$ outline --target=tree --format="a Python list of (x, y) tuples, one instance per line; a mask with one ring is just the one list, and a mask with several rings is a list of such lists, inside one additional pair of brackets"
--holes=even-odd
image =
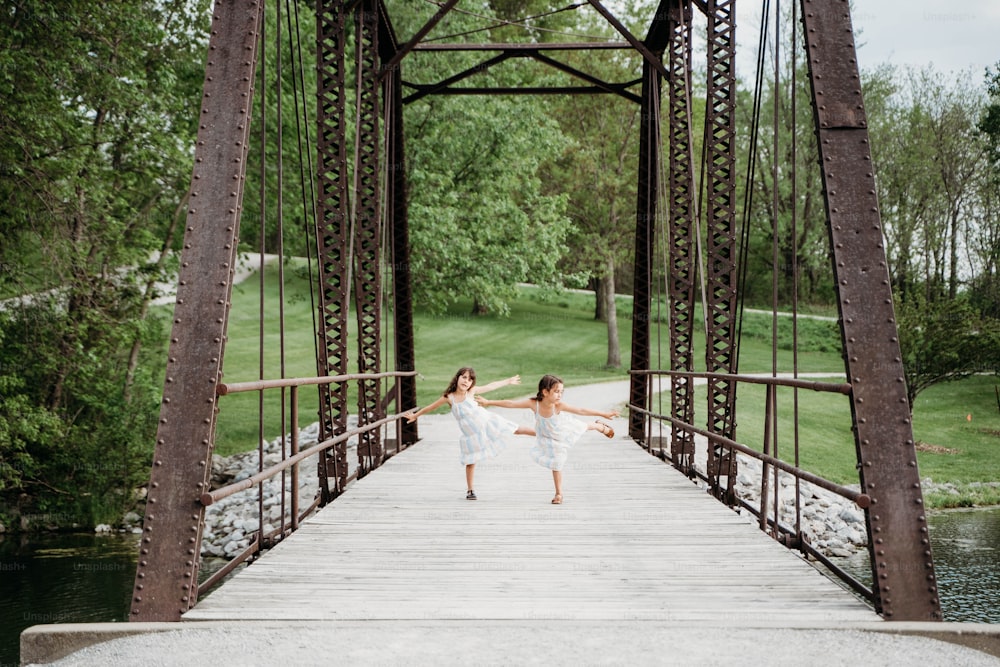
[(987, 69), (986, 80), (988, 99), (981, 112), (977, 128), (986, 141), (988, 165), (976, 182), (975, 202), (971, 208), (974, 212), (974, 223), (965, 236), (970, 245), (970, 252), (978, 269), (970, 281), (970, 293), (974, 304), (984, 315), (1000, 320), (1000, 65), (994, 70)]
[[(302, 255), (308, 252), (303, 230), (307, 220), (311, 221), (309, 194), (308, 151), (314, 147), (306, 138), (315, 133), (315, 92), (316, 88), (315, 47), (311, 43), (316, 33), (314, 10), (305, 3), (274, 2), (265, 4), (263, 39), (259, 57), (258, 77), (252, 110), (251, 127), (255, 128), (255, 148), (248, 153), (240, 236), (241, 244), (258, 252), (263, 246), (268, 253), (283, 248), (287, 255)], [(264, 129), (264, 151), (260, 150), (260, 131)], [(348, 123), (349, 141), (353, 139), (353, 127)], [(353, 85), (349, 82), (347, 88), (353, 96)], [(284, 230), (284, 238), (279, 238), (279, 229)]]
[(917, 395), (934, 384), (962, 379), (976, 373), (995, 372), (1000, 368), (1000, 324), (995, 320), (981, 318), (965, 298), (927, 300), (921, 292), (916, 292), (907, 300), (896, 299), (896, 317), (899, 328), (899, 338), (911, 414)]
[[(518, 282), (527, 281), (550, 285), (561, 283), (557, 266), (570, 225), (565, 215), (566, 196), (543, 192), (540, 167), (552, 155), (559, 153), (564, 142), (555, 123), (546, 118), (539, 99), (526, 97), (476, 96), (426, 96), (405, 107), (412, 280), (415, 301), (437, 312), (461, 298), (472, 298), (474, 313), (505, 313)], [(408, 82), (435, 83), (457, 72), (480, 64), (481, 54), (458, 53), (440, 54), (413, 53), (402, 64)], [(451, 11), (429, 37), (468, 34), (471, 42), (486, 40), (497, 23), (474, 13)], [(531, 80), (532, 69), (524, 63), (508, 62), (477, 72), (469, 85), (517, 86)], [(410, 35), (427, 19), (405, 4), (393, 18), (402, 35)], [(447, 41), (459, 41), (463, 37), (449, 37)]]
[[(633, 102), (596, 96), (569, 96), (557, 106), (556, 111), (564, 133), (573, 138), (546, 180), (550, 191), (567, 192), (570, 202), (569, 210), (573, 224), (569, 242), (574, 251), (566, 256), (562, 266), (567, 273), (584, 275), (590, 277), (595, 290), (595, 318), (607, 323), (608, 337), (606, 367), (620, 368), (621, 360), (615, 299), (617, 267), (628, 261), (634, 249), (634, 242), (639, 105)], [(571, 60), (571, 64), (589, 74), (619, 81), (624, 76), (622, 64), (591, 56), (585, 64)]]
[(115, 3), (17, 1), (0, 14), (0, 198), (7, 203), (0, 229), (0, 261), (5, 269), (0, 289), (25, 297), (5, 304), (0, 324), (0, 382), (8, 392), (0, 409), (7, 414), (31, 405), (18, 425), (0, 438), (0, 458), (19, 462), (0, 501), (24, 494), (35, 507), (55, 511), (66, 523), (111, 519), (129, 499), (127, 490), (147, 472), (159, 395), (150, 371), (136, 368), (141, 345), (162, 341), (158, 322), (145, 316), (156, 278), (164, 275), (168, 244), (187, 194), (204, 61), (207, 0), (131, 0)]
[(986, 167), (985, 145), (976, 127), (982, 103), (981, 93), (969, 85), (966, 78), (943, 79), (931, 67), (920, 71), (905, 70), (906, 84), (897, 91), (884, 116), (872, 118), (879, 127), (872, 141), (878, 188), (890, 265), (893, 269), (895, 288), (905, 296), (912, 283), (919, 283), (932, 300), (937, 294), (953, 300), (961, 289), (964, 227), (975, 215), (975, 193)]

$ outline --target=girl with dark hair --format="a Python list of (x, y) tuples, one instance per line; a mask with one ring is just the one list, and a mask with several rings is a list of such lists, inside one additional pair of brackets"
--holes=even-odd
[(486, 458), (497, 456), (506, 446), (504, 436), (512, 434), (535, 435), (535, 431), (518, 425), (480, 407), (476, 400), (478, 394), (485, 393), (504, 386), (520, 384), (519, 375), (477, 387), (475, 370), (469, 366), (458, 370), (441, 397), (424, 408), (411, 410), (403, 416), (411, 423), (424, 414), (432, 411), (447, 403), (451, 405), (451, 412), (457, 421), (462, 432), (459, 442), (460, 448), (460, 461), (466, 466), (467, 500), (477, 500), (474, 485), (475, 464)]
[(600, 411), (572, 406), (561, 402), (564, 386), (562, 380), (556, 376), (547, 374), (540, 379), (536, 396), (517, 400), (491, 400), (477, 398), (480, 405), (508, 408), (529, 408), (535, 413), (535, 427), (537, 442), (529, 452), (536, 463), (552, 470), (555, 493), (551, 504), (561, 504), (563, 500), (562, 489), (562, 469), (567, 459), (569, 448), (588, 430), (595, 430), (612, 439), (614, 432), (609, 424), (599, 421), (584, 423), (566, 413), (588, 416), (598, 416), (608, 419), (618, 416), (618, 411)]

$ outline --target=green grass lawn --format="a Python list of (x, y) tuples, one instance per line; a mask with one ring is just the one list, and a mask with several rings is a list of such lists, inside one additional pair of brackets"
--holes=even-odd
[[(470, 316), (472, 302), (459, 302), (439, 316), (421, 312), (414, 315), (418, 405), (436, 400), (459, 366), (475, 366), (481, 384), (519, 374), (523, 385), (496, 390), (492, 397), (503, 398), (529, 394), (543, 373), (558, 373), (569, 386), (628, 378), (626, 370), (606, 368), (606, 324), (593, 319), (594, 295), (587, 293), (548, 294), (535, 288), (523, 288), (508, 317)], [(1000, 480), (1000, 414), (995, 393), (996, 377), (981, 376), (933, 387), (919, 396), (914, 411), (914, 428), (921, 476), (939, 482), (953, 482), (960, 486), (960, 498), (930, 497), (932, 505), (1000, 502), (976, 489), (975, 483)], [(262, 331), (258, 310), (261, 300), (260, 279), (251, 279), (235, 287), (224, 368), (226, 382), (281, 377), (306, 377), (316, 375), (313, 307), (303, 270), (292, 266), (285, 271), (284, 344), (279, 337), (278, 273), (272, 264), (265, 273), (264, 297), (266, 316)], [(847, 396), (798, 390), (798, 433), (800, 466), (842, 484), (858, 483)], [(258, 417), (261, 400), (257, 393), (221, 397), (216, 451), (223, 456), (255, 447), (259, 438), (274, 439), (289, 423), (286, 393), (284, 419), (280, 392), (268, 392), (263, 402), (263, 419)], [(797, 327), (800, 350), (796, 360), (800, 373), (830, 373), (832, 378), (843, 374), (843, 363), (838, 352), (836, 323), (801, 318)], [(740, 353), (740, 372), (769, 372), (775, 350), (770, 339), (771, 315), (746, 314)], [(763, 432), (764, 386), (741, 384), (737, 406), (737, 440), (759, 449)], [(779, 456), (794, 460), (793, 391), (784, 387), (778, 391)], [(620, 341), (623, 367), (630, 363), (631, 299), (618, 299)], [(790, 318), (780, 319), (776, 366), (781, 373), (792, 370)], [(651, 366), (668, 367), (667, 325), (653, 326)], [(317, 420), (317, 390), (306, 388), (300, 394), (300, 425)], [(695, 344), (698, 369), (703, 368), (704, 335), (696, 323)], [(704, 424), (705, 392), (699, 387), (695, 403), (696, 423)], [(356, 334), (351, 323), (349, 355), (356, 355)], [(383, 368), (392, 368), (391, 350), (383, 350)], [(654, 319), (665, 320), (665, 311), (654, 309)], [(387, 323), (382, 334), (389, 339), (391, 331)], [(357, 405), (353, 390), (349, 406)]]
[[(977, 376), (960, 381), (933, 386), (919, 395), (914, 406), (913, 425), (920, 475), (937, 483), (952, 482), (959, 493), (931, 491), (926, 499), (929, 507), (1000, 504), (1000, 488), (980, 487), (978, 483), (1000, 481), (1000, 418), (995, 391), (999, 379), (993, 376)], [(800, 467), (842, 484), (856, 484), (854, 441), (850, 426), (850, 407), (846, 396), (803, 390), (798, 390), (798, 434)], [(737, 439), (760, 451), (764, 424), (765, 393), (762, 385), (740, 386), (737, 402)], [(794, 462), (796, 436), (793, 417), (795, 411), (793, 391), (787, 388), (778, 390), (778, 453), (783, 460)]]

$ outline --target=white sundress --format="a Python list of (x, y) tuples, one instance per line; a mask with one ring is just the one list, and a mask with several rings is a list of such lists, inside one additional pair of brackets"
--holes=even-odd
[(465, 465), (473, 464), (490, 457), (494, 457), (503, 451), (506, 446), (505, 436), (514, 434), (519, 425), (487, 410), (476, 402), (474, 395), (470, 392), (463, 401), (456, 401), (450, 394), (447, 399), (451, 405), (451, 412), (457, 421), (462, 432), (459, 442), (461, 463)]
[(550, 417), (540, 415), (537, 402), (534, 407), (535, 417), (536, 443), (529, 452), (534, 461), (544, 467), (557, 471), (562, 469), (567, 459), (570, 446), (576, 443), (587, 430), (586, 424), (566, 413), (557, 412)]

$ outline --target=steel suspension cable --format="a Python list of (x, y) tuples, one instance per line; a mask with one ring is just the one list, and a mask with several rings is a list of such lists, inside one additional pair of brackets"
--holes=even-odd
[[(792, 180), (791, 187), (793, 205), (791, 213), (792, 263), (793, 284), (792, 295), (792, 355), (793, 377), (797, 379), (799, 375), (798, 362), (798, 305), (799, 283), (798, 256), (798, 225), (797, 148), (798, 126), (797, 103), (798, 63), (798, 3), (793, 1), (792, 8), (790, 93), (792, 125), (791, 148)], [(796, 386), (793, 390), (793, 433), (794, 465), (798, 468), (800, 464), (799, 435), (799, 392)], [(801, 480), (796, 476), (795, 481), (796, 512), (795, 521), (795, 534), (800, 534), (801, 526)]]
[[(670, 270), (667, 249), (667, 236), (665, 207), (662, 202), (670, 203), (666, 186), (665, 169), (663, 158), (661, 124), (661, 97), (657, 83), (656, 94), (650, 94), (653, 111), (652, 116), (657, 122), (649, 124), (652, 135), (651, 141), (657, 165), (656, 176), (656, 195), (658, 204), (653, 224), (648, 227), (647, 234), (652, 234), (657, 247), (661, 249), (663, 260), (663, 282), (654, 279), (656, 298), (657, 368), (663, 368), (662, 335), (663, 305), (671, 297), (669, 288)], [(656, 392), (658, 411), (663, 414), (663, 376), (657, 375), (655, 379), (657, 386)], [(663, 445), (663, 433), (664, 425), (662, 420), (656, 420), (661, 452)], [(666, 307), (668, 331), (670, 332), (671, 308)], [(653, 76), (658, 83), (661, 76), (654, 72)], [(675, 343), (671, 339), (670, 346)], [(647, 238), (647, 248), (650, 245)]]
[[(315, 229), (318, 216), (315, 183), (316, 176), (312, 161), (313, 146), (309, 132), (308, 106), (305, 102), (305, 91), (304, 68), (302, 54), (301, 23), (298, 4), (286, 0), (286, 18), (289, 41), (289, 56), (293, 66), (293, 71), (297, 76), (292, 77), (294, 103), (295, 107), (296, 133), (300, 182), (300, 193), (303, 210), (303, 226), (305, 242), (305, 252), (310, 299), (310, 310), (313, 326), (312, 331), (318, 331), (316, 295), (316, 281), (312, 280), (313, 272), (310, 236)], [(315, 357), (319, 365), (319, 336), (312, 336)], [(292, 21), (293, 13), (290, 8), (294, 8), (294, 30)], [(315, 250), (318, 259), (319, 250), (317, 245)]]
[(747, 258), (751, 223), (750, 215), (752, 209), (758, 157), (758, 146), (764, 74), (764, 64), (767, 39), (767, 27), (770, 14), (770, 0), (765, 0), (762, 5), (757, 57), (755, 71), (755, 85), (751, 117), (751, 125), (748, 146), (747, 173), (745, 183), (741, 233), (739, 249), (738, 308), (740, 314), (738, 318), (735, 356), (738, 368), (739, 353), (742, 336), (742, 328), (748, 266)]

